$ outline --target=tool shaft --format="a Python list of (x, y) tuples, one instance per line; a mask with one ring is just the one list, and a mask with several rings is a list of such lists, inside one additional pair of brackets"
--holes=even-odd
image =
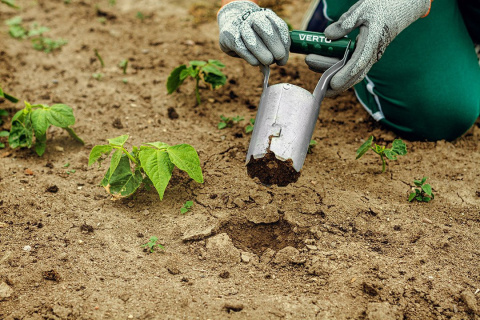
[(347, 38), (343, 38), (336, 40), (328, 40), (323, 33), (294, 30), (290, 31), (291, 43), (290, 52), (302, 54), (315, 54), (332, 57), (343, 58), (346, 48), (349, 47), (349, 51), (353, 52), (355, 46), (355, 42)]

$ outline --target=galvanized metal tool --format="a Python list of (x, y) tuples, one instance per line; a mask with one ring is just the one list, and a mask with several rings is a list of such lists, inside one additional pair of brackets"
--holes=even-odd
[(276, 159), (283, 161), (290, 161), (295, 171), (299, 172), (303, 166), (311, 139), (320, 110), (320, 104), (324, 98), (331, 79), (345, 64), (348, 58), (352, 43), (349, 39), (338, 40), (342, 43), (326, 39), (322, 34), (294, 30), (291, 34), (292, 42), (292, 47), (291, 51), (306, 54), (310, 53), (325, 54), (331, 56), (338, 56), (340, 52), (344, 57), (324, 72), (312, 93), (298, 86), (286, 83), (282, 83), (269, 86), (270, 67), (266, 66), (261, 68), (264, 75), (263, 90), (247, 155), (246, 162), (247, 166), (256, 159), (261, 159), (268, 153), (273, 153)]

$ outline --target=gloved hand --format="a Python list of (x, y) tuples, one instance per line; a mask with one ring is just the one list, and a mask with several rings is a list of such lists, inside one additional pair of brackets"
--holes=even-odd
[[(412, 23), (429, 12), (431, 0), (360, 0), (341, 16), (339, 20), (326, 28), (324, 33), (327, 38), (335, 40), (345, 36), (357, 27), (361, 27), (356, 42), (356, 47), (352, 56), (346, 64), (332, 79), (326, 96), (335, 96), (360, 82), (366, 75), (371, 68), (382, 56), (386, 48), (397, 35)], [(340, 59), (311, 54), (306, 57), (305, 61), (311, 70), (318, 72), (323, 72)]]
[(256, 66), (262, 64), (267, 66), (275, 62), (279, 65), (285, 65), (289, 57), (290, 39), (288, 25), (271, 10), (262, 8), (250, 1), (234, 1), (227, 4), (219, 11), (217, 19), (220, 30), (220, 35), (219, 39), (221, 49), (229, 55), (242, 58), (252, 65)]

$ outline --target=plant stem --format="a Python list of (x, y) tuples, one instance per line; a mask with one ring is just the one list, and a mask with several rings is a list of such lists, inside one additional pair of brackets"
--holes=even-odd
[(382, 162), (382, 173), (384, 173), (386, 169), (386, 162), (382, 153), (380, 153), (380, 155)]
[(197, 78), (196, 79), (196, 84), (195, 91), (197, 103), (197, 105), (200, 105), (201, 101), (199, 91), (199, 80), (201, 79)]
[(134, 164), (138, 165), (138, 163), (136, 159), (123, 147), (121, 147), (121, 149)]

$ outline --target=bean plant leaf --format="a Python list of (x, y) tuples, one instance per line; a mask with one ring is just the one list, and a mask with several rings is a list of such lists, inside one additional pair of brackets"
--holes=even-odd
[(205, 75), (204, 80), (204, 81), (212, 86), (212, 89), (215, 89), (222, 86), (226, 83), (226, 76), (222, 74), (223, 75), (212, 74), (214, 73), (209, 73)]
[(170, 180), (174, 166), (170, 160), (169, 156), (166, 151), (159, 150), (151, 148), (145, 148), (140, 150), (139, 155), (140, 162), (143, 169), (153, 184), (158, 193), (161, 200), (162, 200), (166, 188)]
[(113, 146), (123, 147), (123, 146), (128, 139), (129, 137), (129, 135), (123, 135), (115, 138), (109, 139), (108, 140), (109, 144)]
[(397, 160), (397, 153), (396, 153), (393, 151), (389, 149), (385, 149), (384, 152), (385, 155), (388, 159), (393, 160)]
[(102, 186), (115, 198), (124, 198), (129, 196), (133, 194), (140, 186), (143, 180), (143, 177), (139, 169), (138, 169), (133, 172), (130, 167), (130, 161), (128, 157), (124, 154), (123, 154), (116, 168), (111, 175), (109, 167), (106, 174), (101, 183)]
[(37, 135), (37, 133), (35, 133), (36, 140), (35, 141), (35, 150), (38, 155), (41, 156), (43, 155), (46, 149), (46, 134), (45, 132), (41, 135)]
[(93, 164), (98, 161), (101, 157), (104, 154), (108, 156), (109, 155), (113, 148), (111, 145), (96, 145), (98, 146), (94, 146), (90, 153), (89, 158), (88, 164), (89, 166)]
[(31, 114), (32, 125), (33, 127), (36, 138), (40, 137), (45, 135), (47, 130), (50, 126), (50, 121), (49, 123), (48, 115), (49, 111), (45, 109), (41, 108), (37, 109), (35, 109)]
[(370, 136), (358, 149), (356, 152), (357, 156), (356, 155), (356, 159), (358, 159), (364, 155), (371, 147), (373, 142), (373, 136)]
[(171, 72), (167, 80), (167, 88), (168, 94), (172, 93), (182, 84), (184, 79), (181, 79), (180, 76), (181, 72), (187, 68), (186, 65), (180, 65)]
[(219, 68), (223, 68), (226, 66), (223, 63), (218, 60), (215, 60), (212, 59), (208, 60), (208, 63), (215, 66)]
[(430, 196), (432, 195), (432, 189), (430, 185), (431, 184), (425, 184), (421, 186), (422, 189), (425, 193), (426, 194)]
[(165, 149), (169, 147), (169, 145), (165, 143), (161, 142), (152, 142), (150, 143), (146, 143), (145, 145), (153, 146), (154, 147), (158, 149)]
[(408, 200), (410, 202), (414, 200), (416, 195), (416, 192), (411, 192), (413, 193), (410, 193)]
[(402, 156), (407, 154), (407, 150), (406, 145), (401, 139), (395, 139), (392, 144), (392, 148), (391, 150), (397, 154)]
[(58, 127), (64, 128), (75, 124), (75, 119), (72, 108), (66, 105), (62, 104), (56, 104), (51, 106), (48, 110), (48, 119), (51, 124)]
[(185, 144), (181, 144), (179, 145), (171, 146), (167, 149), (168, 155), (172, 163), (176, 165), (180, 169), (186, 172), (193, 179), (197, 182), (202, 183), (204, 182), (203, 177), (202, 170), (200, 165), (200, 161), (197, 153), (195, 149), (191, 145)]
[(9, 136), (9, 132), (7, 131), (0, 131), (0, 137), (8, 137)]
[(203, 66), (207, 64), (208, 63), (204, 61), (200, 61), (194, 60), (192, 61), (191, 61), (188, 63), (192, 66)]
[(21, 110), (22, 113), (16, 118), (22, 120), (13, 121), (8, 141), (11, 148), (26, 147), (30, 148), (33, 143), (33, 131), (30, 119), (29, 120), (29, 115), (25, 116)]
[(202, 70), (203, 72), (213, 74), (220, 76), (224, 76), (224, 74), (216, 67), (212, 65), (208, 64), (202, 68)]
[(110, 163), (110, 168), (109, 166), (110, 171), (110, 175), (108, 176), (108, 180), (110, 180), (112, 175), (115, 171), (119, 164), (123, 154), (122, 150), (118, 149), (116, 149), (113, 154)]

